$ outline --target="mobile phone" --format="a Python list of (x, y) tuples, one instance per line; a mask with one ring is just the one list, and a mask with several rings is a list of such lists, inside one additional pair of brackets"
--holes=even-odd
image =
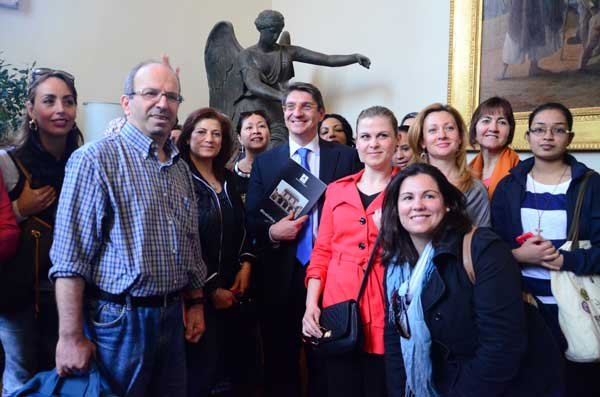
[(523, 245), (526, 240), (532, 237), (534, 237), (534, 234), (531, 232), (527, 232), (515, 238), (516, 242), (520, 245)]

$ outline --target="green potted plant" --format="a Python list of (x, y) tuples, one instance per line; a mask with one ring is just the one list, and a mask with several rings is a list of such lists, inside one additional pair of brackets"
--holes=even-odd
[(2, 53), (0, 53), (0, 143), (6, 142), (19, 127), (25, 106), (27, 95), (27, 87), (29, 74), (35, 63), (29, 67), (22, 69), (7, 63), (1, 57)]

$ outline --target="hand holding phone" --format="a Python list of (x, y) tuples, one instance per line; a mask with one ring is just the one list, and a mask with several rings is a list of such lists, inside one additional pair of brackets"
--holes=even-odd
[(516, 242), (520, 245), (523, 245), (526, 240), (532, 237), (534, 237), (534, 234), (531, 232), (527, 232), (515, 238)]

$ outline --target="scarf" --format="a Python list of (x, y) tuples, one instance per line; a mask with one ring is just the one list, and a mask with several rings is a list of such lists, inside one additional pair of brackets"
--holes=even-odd
[[(407, 310), (408, 320), (411, 336), (408, 340), (400, 336), (400, 340), (406, 375), (406, 385), (405, 396), (413, 395), (417, 397), (434, 397), (438, 395), (434, 388), (432, 381), (432, 366), (430, 353), (431, 341), (431, 335), (425, 321), (421, 300), (421, 294), (423, 287), (428, 281), (434, 269), (433, 260), (434, 250), (430, 241), (424, 249), (412, 271), (408, 262), (401, 265), (391, 262), (386, 278), (387, 286), (388, 301), (392, 303), (393, 294), (404, 295), (408, 294), (412, 298)], [(395, 322), (395, 315), (392, 304), (389, 304), (389, 320)]]
[[(489, 198), (491, 199), (497, 185), (504, 176), (508, 175), (510, 170), (520, 162), (520, 158), (516, 152), (507, 146), (500, 155), (490, 178), (488, 193)], [(483, 157), (480, 152), (469, 164), (469, 168), (476, 179), (482, 179), (483, 165)]]

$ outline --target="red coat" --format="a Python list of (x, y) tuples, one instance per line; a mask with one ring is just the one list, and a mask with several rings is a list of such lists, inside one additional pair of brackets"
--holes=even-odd
[[(379, 230), (374, 223), (372, 216), (382, 205), (384, 193), (380, 193), (365, 211), (362, 204), (356, 185), (364, 171), (342, 178), (328, 186), (316, 241), (306, 273), (306, 284), (310, 278), (320, 279), (323, 296), (322, 302), (323, 308), (348, 299), (356, 299), (367, 263)], [(384, 354), (383, 330), (384, 326), (384, 292), (383, 288), (384, 270), (378, 257), (371, 271), (364, 294), (359, 304), (360, 312), (365, 336), (364, 349), (367, 353)], [(393, 175), (398, 171), (394, 168)]]
[(0, 173), (0, 264), (9, 259), (15, 254), (19, 241), (20, 230), (17, 225), (13, 211), (11, 202), (7, 194), (4, 184), (4, 182), (1, 171)]

